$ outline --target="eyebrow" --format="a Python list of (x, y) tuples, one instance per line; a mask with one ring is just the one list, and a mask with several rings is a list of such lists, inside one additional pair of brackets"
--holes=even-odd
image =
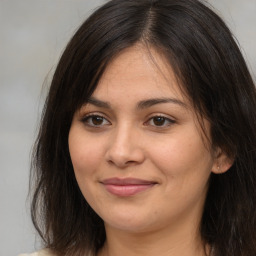
[(157, 104), (168, 103), (176, 104), (181, 106), (183, 107), (187, 107), (186, 104), (179, 100), (174, 98), (152, 98), (154, 99), (149, 99), (141, 101), (137, 104), (137, 108), (142, 109), (143, 109), (153, 106)]
[(87, 105), (88, 103), (93, 105), (97, 107), (109, 109), (111, 109), (111, 107), (109, 103), (104, 101), (99, 100), (93, 97), (90, 97), (87, 101)]
[[(138, 102), (136, 107), (139, 109), (143, 109), (151, 107), (158, 104), (169, 103), (175, 104), (186, 108), (187, 106), (185, 103), (177, 99), (173, 98), (151, 98), (153, 99), (148, 99)], [(87, 103), (91, 104), (97, 107), (109, 109), (111, 109), (111, 104), (108, 102), (103, 101), (95, 98), (94, 97), (90, 97), (87, 101)]]

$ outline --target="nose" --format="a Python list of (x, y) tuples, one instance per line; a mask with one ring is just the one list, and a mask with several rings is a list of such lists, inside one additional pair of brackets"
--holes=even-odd
[(129, 166), (140, 164), (145, 160), (144, 150), (141, 144), (141, 137), (138, 132), (130, 127), (125, 127), (121, 128), (117, 128), (112, 134), (109, 139), (109, 144), (108, 148), (106, 152), (106, 161), (120, 168), (125, 168)]

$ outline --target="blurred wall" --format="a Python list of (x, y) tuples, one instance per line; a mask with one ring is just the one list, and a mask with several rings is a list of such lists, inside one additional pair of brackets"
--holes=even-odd
[[(91, 12), (97, 6), (106, 1), (100, 0), (0, 0), (0, 7), (0, 140), (0, 256), (14, 256), (22, 252), (32, 252), (37, 246), (35, 232), (31, 224), (29, 213), (29, 205), (27, 199), (30, 155), (33, 142), (35, 138), (40, 113), (45, 95), (46, 89), (42, 89), (43, 83), (50, 79), (53, 70), (65, 45), (77, 27)], [(255, 45), (256, 39), (256, 0), (211, 0), (210, 3), (215, 7), (231, 28), (239, 41), (246, 59), (255, 78), (256, 70), (256, 49)]]

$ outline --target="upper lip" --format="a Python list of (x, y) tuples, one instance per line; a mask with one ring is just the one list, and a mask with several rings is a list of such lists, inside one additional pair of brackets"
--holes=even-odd
[(120, 185), (118, 186), (125, 185), (145, 185), (156, 184), (157, 182), (149, 180), (145, 180), (134, 178), (108, 178), (110, 179), (106, 179), (101, 182), (102, 183), (105, 185)]

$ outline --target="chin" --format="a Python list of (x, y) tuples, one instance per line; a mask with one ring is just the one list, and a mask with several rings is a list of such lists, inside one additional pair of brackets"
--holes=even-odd
[(111, 214), (111, 218), (106, 218), (105, 220), (103, 219), (106, 226), (106, 227), (110, 227), (116, 229), (128, 232), (132, 232), (136, 233), (145, 232), (150, 230), (155, 226), (154, 223), (157, 224), (151, 219), (147, 217), (149, 216), (143, 215), (139, 215), (138, 213), (134, 213), (128, 214), (126, 211), (124, 214), (120, 215), (120, 211), (119, 214), (113, 215), (115, 214)]

